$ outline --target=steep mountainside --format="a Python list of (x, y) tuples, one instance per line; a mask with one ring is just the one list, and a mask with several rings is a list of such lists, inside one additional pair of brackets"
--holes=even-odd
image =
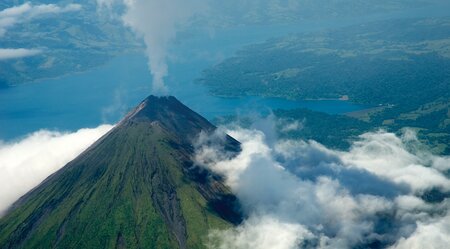
[[(182, 104), (173, 97), (158, 97), (150, 96), (134, 110), (127, 115), (117, 126), (78, 157), (47, 179), (39, 186), (20, 199), (6, 216), (0, 219), (0, 248), (203, 248), (209, 229), (216, 228), (224, 228), (240, 222), (241, 217), (236, 199), (223, 184), (220, 178), (205, 170), (194, 166), (191, 159), (193, 152), (192, 140), (201, 131), (211, 132), (216, 128), (206, 120)], [(240, 150), (240, 144), (229, 136), (224, 142), (227, 149), (236, 152)]]

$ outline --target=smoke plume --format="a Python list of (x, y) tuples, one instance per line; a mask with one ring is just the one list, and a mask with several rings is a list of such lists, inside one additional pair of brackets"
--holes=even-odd
[(191, 18), (200, 13), (205, 9), (204, 1), (198, 0), (191, 1), (175, 0), (167, 0), (163, 1), (157, 0), (124, 0), (125, 12), (122, 17), (123, 22), (128, 26), (140, 37), (144, 40), (146, 47), (146, 53), (149, 61), (148, 65), (153, 77), (153, 93), (158, 94), (167, 94), (168, 89), (163, 79), (168, 75), (168, 69), (169, 45), (175, 38), (178, 30), (187, 25)]

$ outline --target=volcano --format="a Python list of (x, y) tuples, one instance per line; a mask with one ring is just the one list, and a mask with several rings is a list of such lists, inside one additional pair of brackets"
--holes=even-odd
[[(174, 97), (160, 97), (150, 96), (133, 110), (114, 128), (76, 158), (17, 201), (0, 221), (0, 248), (204, 248), (209, 229), (224, 229), (240, 223), (242, 219), (237, 199), (224, 184), (220, 177), (205, 169), (195, 165), (193, 158), (195, 149), (193, 144), (200, 131), (208, 134), (214, 132), (216, 127), (181, 103)], [(228, 136), (222, 142), (228, 152), (237, 154), (240, 150), (240, 143)]]

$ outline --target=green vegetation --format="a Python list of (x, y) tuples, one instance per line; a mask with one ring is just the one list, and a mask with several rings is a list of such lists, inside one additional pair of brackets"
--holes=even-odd
[[(323, 113), (301, 109), (299, 110), (277, 110), (273, 113), (278, 117), (285, 121), (278, 125), (281, 137), (286, 138), (302, 139), (307, 140), (311, 139), (335, 149), (348, 149), (353, 139), (365, 132), (370, 131), (372, 127), (368, 124), (362, 121), (344, 116), (340, 115), (330, 115)], [(285, 129), (291, 123), (298, 120), (302, 120), (300, 129), (294, 130)]]
[[(209, 131), (214, 127), (205, 120), (179, 103), (173, 98), (164, 103), (164, 98), (159, 99), (153, 97), (145, 102), (119, 125), (85, 152), (61, 170), (51, 176), (38, 187), (19, 200), (8, 214), (0, 220), (0, 248), (171, 248), (204, 248), (209, 229), (219, 229), (229, 227), (240, 221), (240, 214), (233, 208), (236, 199), (226, 187), (210, 173), (191, 164), (192, 148), (185, 136), (195, 134), (181, 134), (173, 129), (174, 125), (193, 132), (202, 129)], [(177, 118), (188, 118), (192, 123), (178, 123)], [(152, 113), (154, 106), (159, 104), (160, 113)], [(229, 140), (232, 147), (238, 146), (235, 140)]]
[(371, 123), (375, 126), (383, 126), (392, 131), (399, 131), (405, 127), (409, 127), (416, 130), (420, 139), (432, 149), (434, 153), (441, 154), (450, 154), (450, 98), (440, 98), (436, 100), (425, 104), (410, 112), (404, 112), (400, 109), (394, 108), (388, 109), (385, 111), (371, 114)]
[(405, 127), (411, 127), (418, 131), (419, 137), (437, 153), (450, 154), (450, 29), (450, 17), (439, 19), (414, 19), (372, 23), (325, 32), (294, 35), (273, 40), (247, 47), (236, 55), (205, 71), (198, 81), (208, 87), (213, 95), (235, 97), (245, 95), (250, 95), (296, 99), (348, 99), (353, 102), (375, 106), (370, 109), (348, 114), (349, 118), (333, 116), (300, 110), (277, 112), (283, 117), (299, 121), (306, 120), (307, 124), (302, 132), (289, 134), (294, 137), (311, 138), (330, 146), (343, 148), (353, 136), (366, 131), (383, 128), (389, 131), (399, 132)]
[[(292, 110), (274, 110), (275, 122), (275, 126), (278, 136), (283, 139), (293, 139), (314, 140), (329, 147), (334, 149), (345, 150), (349, 148), (353, 140), (362, 133), (374, 130), (373, 126), (360, 120), (342, 115), (332, 115), (320, 112), (313, 111), (305, 109), (296, 109)], [(217, 118), (214, 122), (219, 125), (226, 125), (232, 123), (236, 123), (243, 127), (250, 128), (254, 120), (249, 117), (228, 116), (226, 117)]]
[(312, 20), (319, 20), (321, 21), (334, 20), (338, 22), (344, 19), (359, 18), (379, 14), (395, 13), (397, 11), (404, 11), (410, 9), (417, 9), (424, 8), (435, 5), (440, 2), (433, 0), (416, 0), (412, 1), (404, 0), (379, 0), (375, 1), (359, 0), (341, 0), (337, 1), (323, 0), (307, 0), (285, 1), (261, 0), (256, 4), (246, 1), (240, 2), (238, 6), (233, 2), (229, 1), (220, 1), (214, 2), (214, 7), (218, 10), (220, 15), (225, 15), (226, 18), (219, 18), (219, 20), (212, 18), (208, 21), (219, 26), (250, 24), (271, 24), (278, 23), (309, 22)]
[[(377, 131), (381, 129), (402, 135), (404, 128), (413, 129), (417, 134), (420, 141), (431, 151), (436, 154), (441, 154), (450, 155), (450, 139), (449, 122), (450, 116), (446, 107), (447, 114), (443, 115), (442, 110), (435, 112), (428, 116), (420, 116), (417, 122), (409, 122), (401, 119), (377, 120), (367, 120), (358, 113), (350, 113), (346, 115), (333, 115), (304, 109), (282, 110), (274, 110), (276, 131), (278, 136), (283, 139), (293, 139), (314, 140), (330, 148), (341, 150), (348, 150), (353, 142), (363, 133)], [(215, 119), (214, 122), (219, 125), (226, 125), (232, 123), (236, 123), (241, 126), (249, 128), (252, 124), (254, 120), (250, 117), (227, 116)], [(379, 113), (379, 109), (371, 109), (367, 115), (369, 118), (374, 114)], [(377, 117), (382, 118), (382, 113)]]
[(386, 22), (347, 28), (323, 33), (303, 34), (286, 37), (251, 46), (241, 51), (235, 56), (205, 71), (199, 82), (208, 86), (213, 94), (221, 96), (232, 96), (253, 95), (294, 99), (338, 99), (345, 95), (353, 102), (376, 105), (403, 105), (412, 103), (416, 106), (430, 102), (444, 95), (450, 96), (450, 32), (448, 28), (450, 18), (440, 20), (410, 20)]
[[(18, 48), (39, 49), (44, 51), (40, 54), (32, 57), (4, 60), (0, 61), (0, 88), (35, 81), (42, 79), (59, 77), (70, 73), (86, 71), (103, 64), (115, 55), (139, 49), (143, 46), (137, 42), (133, 34), (122, 25), (119, 20), (104, 20), (105, 16), (99, 15), (96, 8), (96, 2), (84, 0), (75, 2), (82, 5), (82, 11), (64, 13), (56, 17), (52, 16), (34, 19), (30, 22), (20, 23), (11, 28), (1, 39), (1, 48)], [(0, 10), (15, 6), (27, 1), (3, 0), (0, 4)], [(33, 1), (34, 5), (51, 3), (65, 5), (68, 1), (41, 1)]]

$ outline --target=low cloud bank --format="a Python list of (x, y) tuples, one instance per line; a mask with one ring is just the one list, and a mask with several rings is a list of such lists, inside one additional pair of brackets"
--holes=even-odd
[(31, 20), (44, 17), (51, 14), (58, 14), (76, 11), (78, 11), (82, 8), (80, 4), (69, 4), (65, 6), (60, 6), (53, 4), (46, 4), (34, 5), (29, 2), (24, 3), (24, 4), (8, 8), (0, 11), (0, 37), (4, 36), (7, 30), (18, 24), (31, 21)]
[(15, 201), (20, 197), (43, 181), (47, 177), (58, 170), (77, 156), (113, 127), (110, 125), (104, 125), (91, 129), (81, 129), (72, 133), (65, 133), (48, 131), (44, 130), (36, 132), (17, 142), (11, 143), (0, 143), (0, 215)]
[[(263, 131), (235, 128), (224, 130), (242, 143), (242, 152), (234, 158), (224, 157), (222, 148), (214, 143), (214, 138), (200, 137), (197, 148), (196, 159), (197, 163), (224, 176), (227, 183), (238, 197), (248, 218), (239, 227), (223, 231), (211, 231), (209, 248), (266, 248), (275, 249), (312, 248), (444, 248), (450, 243), (450, 199), (446, 198), (450, 190), (450, 180), (444, 175), (449, 173), (450, 158), (434, 156), (423, 149), (413, 133), (409, 130), (401, 137), (383, 131), (364, 134), (353, 145), (349, 151), (339, 151), (331, 150), (314, 141), (301, 141), (285, 140), (269, 141)], [(434, 195), (427, 203), (425, 196)]]
[[(11, 29), (18, 24), (25, 23), (54, 14), (58, 14), (77, 11), (81, 10), (81, 5), (77, 4), (69, 4), (65, 6), (60, 6), (53, 4), (46, 4), (34, 5), (27, 1), (26, 3), (1, 10), (0, 11), (0, 39)], [(24, 58), (38, 55), (42, 53), (42, 49), (34, 48), (0, 48), (0, 61), (4, 60)]]
[(2, 60), (15, 59), (27, 57), (29, 57), (41, 54), (42, 52), (42, 50), (38, 49), (26, 49), (22, 48), (16, 49), (4, 49), (0, 48), (0, 61)]

